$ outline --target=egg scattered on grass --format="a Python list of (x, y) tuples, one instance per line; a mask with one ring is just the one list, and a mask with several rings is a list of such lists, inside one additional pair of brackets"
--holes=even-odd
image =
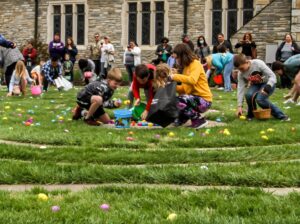
[(58, 206), (52, 206), (51, 208), (52, 212), (54, 212), (55, 213), (60, 211), (60, 207)]
[(261, 136), (262, 139), (266, 140), (270, 139), (265, 135)]
[(38, 195), (38, 199), (42, 201), (47, 201), (48, 200), (48, 196), (47, 195), (43, 193), (39, 193)]
[(169, 132), (168, 135), (170, 137), (174, 137), (176, 135), (172, 132)]
[(100, 208), (101, 210), (106, 212), (109, 211), (110, 207), (108, 204), (104, 204), (100, 205)]
[(176, 213), (172, 213), (168, 215), (167, 220), (169, 221), (173, 221), (177, 218), (177, 214)]

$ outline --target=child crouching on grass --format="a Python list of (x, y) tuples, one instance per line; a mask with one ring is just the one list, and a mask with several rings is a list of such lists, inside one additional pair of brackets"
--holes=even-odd
[[(105, 124), (109, 123), (110, 119), (109, 114), (105, 113), (104, 108), (117, 108), (121, 106), (121, 102), (110, 100), (113, 95), (115, 90), (118, 88), (121, 83), (122, 79), (122, 75), (120, 69), (116, 68), (112, 68), (109, 72), (106, 80), (96, 81), (90, 83), (81, 90), (77, 95), (77, 106), (74, 111), (73, 120), (77, 120), (83, 117), (84, 122), (88, 124), (88, 125), (99, 126), (101, 122)], [(86, 108), (87, 112), (83, 114), (82, 112)]]
[(23, 61), (18, 61), (16, 65), (16, 67), (11, 78), (9, 85), (9, 91), (7, 95), (7, 96), (18, 95), (22, 92), (22, 95), (25, 96), (26, 94), (26, 89), (27, 83), (30, 83), (35, 82), (29, 76), (28, 72), (25, 65)]

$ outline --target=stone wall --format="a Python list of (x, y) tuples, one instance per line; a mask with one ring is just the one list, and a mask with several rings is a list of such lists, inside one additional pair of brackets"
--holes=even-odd
[(289, 33), (291, 28), (291, 7), (292, 5), (291, 0), (274, 0), (268, 5), (259, 13), (247, 24), (243, 27), (235, 34), (231, 40), (233, 44), (242, 39), (243, 35), (247, 32), (252, 32), (253, 38), (257, 45), (258, 57), (265, 60), (266, 44), (276, 44), (280, 43), (283, 39), (286, 33)]
[(300, 41), (300, 0), (293, 0), (292, 3), (292, 26), (291, 31), (293, 35), (296, 39), (298, 41)]

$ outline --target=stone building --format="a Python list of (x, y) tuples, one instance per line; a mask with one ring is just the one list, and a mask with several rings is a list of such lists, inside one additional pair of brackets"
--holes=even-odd
[(281, 41), (285, 33), (292, 32), (295, 38), (300, 42), (300, 0), (16, 0), (12, 1), (6, 0), (1, 0), (0, 17), (0, 33), (21, 45), (37, 34), (44, 43), (50, 42), (54, 33), (60, 32), (63, 42), (68, 35), (73, 37), (82, 57), (88, 57), (88, 46), (93, 40), (94, 33), (98, 32), (102, 35), (108, 35), (116, 49), (116, 64), (122, 64), (123, 53), (129, 39), (135, 39), (142, 49), (142, 58), (145, 62), (155, 58), (154, 52), (158, 43), (163, 36), (168, 36), (172, 45), (180, 42), (181, 35), (185, 32), (189, 34), (194, 43), (199, 35), (204, 35), (211, 46), (215, 42), (216, 33), (221, 32), (234, 43), (246, 32), (252, 32), (255, 40), (258, 45), (258, 53), (260, 58), (264, 59), (266, 52), (266, 44), (276, 44)]

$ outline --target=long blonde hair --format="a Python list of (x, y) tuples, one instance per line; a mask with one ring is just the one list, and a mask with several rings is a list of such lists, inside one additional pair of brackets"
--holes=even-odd
[(161, 87), (165, 87), (166, 83), (168, 82), (168, 78), (171, 72), (171, 70), (167, 64), (159, 64), (158, 66), (157, 64), (156, 71), (154, 76), (153, 85), (155, 89), (157, 89)]
[(24, 78), (26, 77), (26, 69), (25, 65), (23, 61), (19, 60), (16, 65), (15, 69), (15, 73), (17, 77)]

